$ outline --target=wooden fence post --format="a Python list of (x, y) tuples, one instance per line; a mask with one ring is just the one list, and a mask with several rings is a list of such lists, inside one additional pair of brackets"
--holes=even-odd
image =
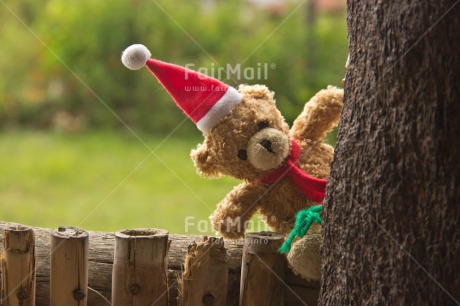
[(59, 227), (59, 229), (51, 231), (50, 291), (50, 306), (82, 306), (87, 305), (88, 271), (88, 255), (89, 237), (88, 233), (82, 229), (71, 227)]
[(183, 300), (179, 304), (184, 306), (207, 305), (226, 305), (228, 274), (228, 263), (226, 251), (223, 238), (209, 237), (205, 237), (204, 242), (194, 243), (189, 246), (185, 261), (185, 265), (184, 269), (181, 299)]
[(0, 305), (9, 306), (35, 306), (35, 239), (33, 230), (31, 228), (18, 225), (6, 229), (3, 236), (3, 247), (2, 270), (1, 274), (3, 279), (2, 284), (2, 296), (0, 301)]
[(136, 229), (132, 230), (124, 230), (116, 232), (115, 237), (115, 249), (112, 279), (112, 306), (160, 305), (164, 306), (168, 305), (168, 288), (167, 284), (168, 252), (169, 247), (168, 238), (169, 236), (167, 231), (159, 229)]
[(254, 306), (258, 305), (275, 306), (279, 306), (284, 304), (284, 275), (286, 268), (286, 261), (284, 256), (277, 251), (284, 241), (284, 237), (279, 234), (268, 232), (261, 232), (257, 233), (250, 233), (246, 235), (243, 251), (240, 291), (240, 306)]

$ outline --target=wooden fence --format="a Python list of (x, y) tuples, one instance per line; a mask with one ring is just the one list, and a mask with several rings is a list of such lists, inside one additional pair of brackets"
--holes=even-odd
[(28, 227), (0, 221), (1, 263), (1, 305), (80, 305), (100, 306), (107, 305), (248, 305), (317, 305), (320, 283), (306, 281), (295, 275), (287, 268), (284, 256), (276, 252), (284, 237), (268, 232), (248, 234), (244, 241), (225, 241), (221, 238), (190, 235), (169, 235), (165, 230), (151, 229), (124, 230), (116, 233), (92, 232), (70, 227), (62, 227), (56, 230)]

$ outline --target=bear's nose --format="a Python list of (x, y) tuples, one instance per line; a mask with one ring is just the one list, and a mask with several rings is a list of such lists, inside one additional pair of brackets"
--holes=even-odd
[(272, 153), (274, 153), (272, 149), (272, 142), (270, 141), (271, 140), (266, 139), (262, 140), (260, 144), (269, 152)]

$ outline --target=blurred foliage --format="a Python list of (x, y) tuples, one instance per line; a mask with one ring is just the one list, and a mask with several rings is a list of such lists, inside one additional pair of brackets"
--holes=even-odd
[(253, 6), (243, 1), (176, 1), (166, 0), (144, 1), (139, 0), (119, 1), (95, 0), (7, 0), (0, 11), (0, 110), (0, 122), (5, 127), (21, 125), (47, 128), (56, 126), (68, 129), (122, 127), (120, 119), (136, 129), (157, 133), (170, 133), (182, 122), (179, 133), (186, 134), (196, 130), (175, 105), (167, 93), (146, 70), (135, 72), (127, 70), (119, 61), (121, 50), (134, 43), (146, 44), (155, 58), (181, 65), (192, 64), (194, 69), (207, 66), (209, 72), (216, 67), (240, 64), (242, 70), (248, 67), (267, 67), (267, 79), (256, 79), (227, 79), (224, 74), (221, 80), (231, 85), (264, 83), (275, 92), (279, 107), (288, 121), (292, 121), (301, 111), (305, 102), (317, 91), (329, 84), (339, 85), (344, 73), (344, 65), (347, 55), (347, 46), (345, 12), (318, 15), (314, 28), (307, 26), (306, 6), (293, 1), (279, 14), (274, 14), (268, 10)]

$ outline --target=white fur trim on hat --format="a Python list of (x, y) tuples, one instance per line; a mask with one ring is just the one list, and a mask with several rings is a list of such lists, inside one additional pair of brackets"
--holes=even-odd
[(131, 70), (138, 70), (145, 66), (146, 62), (151, 56), (150, 52), (144, 45), (140, 44), (134, 44), (125, 49), (122, 54), (121, 60), (124, 65)]
[(242, 101), (243, 95), (236, 90), (236, 89), (232, 87), (228, 87), (228, 89), (224, 95), (220, 98), (206, 114), (206, 115), (199, 120), (196, 124), (199, 130), (203, 132), (208, 132), (222, 119), (226, 116), (234, 105)]

